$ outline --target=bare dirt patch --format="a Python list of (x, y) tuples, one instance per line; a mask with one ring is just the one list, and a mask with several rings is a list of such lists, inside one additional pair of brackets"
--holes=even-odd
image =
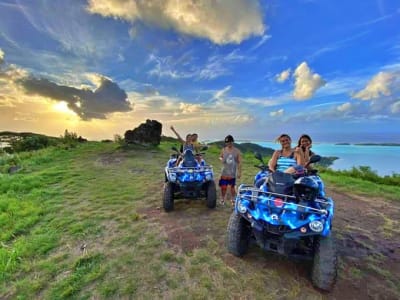
[[(321, 293), (320, 297), (328, 299), (400, 299), (400, 233), (397, 228), (400, 212), (400, 203), (377, 198), (372, 198), (357, 196), (341, 193), (328, 189), (327, 194), (335, 200), (334, 230), (336, 238), (339, 257), (339, 275), (337, 283), (333, 291), (329, 294)], [(151, 221), (159, 223), (164, 229), (167, 237), (167, 241), (172, 248), (185, 252), (204, 247), (209, 237), (213, 238), (224, 250), (224, 239), (229, 216), (232, 210), (229, 205), (211, 210), (205, 207), (204, 201), (198, 200), (177, 200), (175, 206), (175, 210), (168, 214), (163, 211), (162, 207), (156, 206), (143, 209), (140, 213), (147, 216)], [(291, 261), (273, 254), (263, 252), (256, 247), (252, 247), (250, 252), (243, 259), (254, 267), (261, 267), (271, 269), (285, 277), (290, 276), (295, 277), (308, 288), (313, 289), (309, 280), (310, 263)], [(221, 258), (228, 266), (235, 267), (238, 262), (228, 253), (222, 251)]]

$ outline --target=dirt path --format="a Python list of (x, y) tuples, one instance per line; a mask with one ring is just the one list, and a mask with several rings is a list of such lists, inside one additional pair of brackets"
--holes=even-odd
[[(400, 202), (392, 202), (381, 199), (352, 196), (327, 189), (327, 194), (335, 200), (335, 206), (334, 231), (336, 235), (339, 258), (339, 278), (333, 291), (328, 294), (319, 294), (321, 298), (330, 299), (400, 299), (400, 230), (399, 226)], [(176, 201), (174, 212), (167, 214), (160, 208), (161, 200), (158, 206), (149, 207), (142, 212), (151, 220), (158, 223), (164, 228), (170, 247), (177, 251), (189, 252), (197, 248), (204, 247), (210, 238), (216, 241), (223, 250), (227, 222), (232, 209), (228, 206), (223, 207), (219, 206), (214, 210), (207, 209), (203, 201), (189, 200)], [(270, 254), (253, 249), (250, 253), (243, 258), (255, 269), (261, 265), (274, 270), (283, 276), (290, 277), (296, 276), (301, 283), (312, 289), (309, 279), (309, 266), (303, 263), (293, 262), (280, 258), (269, 259)], [(234, 257), (225, 251), (220, 251), (221, 258), (229, 265), (234, 267), (235, 263)]]

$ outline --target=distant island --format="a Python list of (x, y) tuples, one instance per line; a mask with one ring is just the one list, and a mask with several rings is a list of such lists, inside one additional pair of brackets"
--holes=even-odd
[(400, 146), (400, 143), (357, 143), (354, 145), (367, 146)]
[(349, 145), (366, 146), (400, 146), (400, 143), (374, 143), (370, 142), (366, 143), (356, 143), (352, 144), (350, 143), (344, 142), (342, 143), (335, 143), (335, 145)]

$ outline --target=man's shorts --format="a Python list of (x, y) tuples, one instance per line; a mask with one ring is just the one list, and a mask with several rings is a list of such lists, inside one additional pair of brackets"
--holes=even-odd
[(235, 186), (235, 178), (222, 176), (221, 177), (219, 181), (219, 186), (221, 187), (231, 185), (231, 186)]

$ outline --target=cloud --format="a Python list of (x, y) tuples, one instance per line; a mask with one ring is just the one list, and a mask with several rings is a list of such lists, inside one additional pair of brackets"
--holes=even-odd
[(211, 99), (216, 100), (223, 100), (228, 93), (231, 89), (231, 85), (227, 86), (221, 90), (219, 90), (215, 92), (213, 98)]
[(202, 106), (198, 104), (193, 104), (185, 103), (181, 102), (179, 106), (180, 109), (183, 114), (188, 114), (197, 113), (201, 111), (202, 110)]
[(154, 64), (154, 67), (147, 73), (151, 76), (156, 76), (161, 78), (184, 79), (190, 78), (210, 80), (226, 75), (232, 74), (228, 67), (232, 64), (241, 62), (247, 59), (246, 57), (237, 53), (237, 49), (225, 55), (211, 55), (204, 64), (197, 63), (189, 52), (184, 54), (176, 59), (171, 56), (162, 57), (150, 54), (147, 62), (150, 64)]
[(295, 87), (293, 95), (296, 100), (304, 100), (308, 99), (312, 97), (316, 91), (318, 89), (327, 83), (322, 79), (320, 75), (316, 73), (312, 73), (306, 62), (303, 62), (298, 66), (294, 72), (293, 76), (295, 77)]
[(133, 24), (139, 21), (167, 29), (171, 28), (179, 32), (194, 36), (208, 39), (217, 44), (239, 43), (251, 36), (262, 36), (266, 29), (264, 24), (259, 1), (234, 0), (228, 1), (208, 1), (207, 5), (202, 1), (189, 0), (185, 1), (167, 0), (149, 0), (145, 1), (129, 0), (122, 1), (118, 0), (88, 0), (87, 11), (93, 14), (98, 14), (104, 17), (110, 17), (128, 21)]
[(351, 110), (352, 106), (351, 107), (351, 103), (347, 102), (345, 103), (344, 103), (338, 106), (337, 109), (338, 111), (342, 112), (346, 112), (350, 110)]
[(391, 113), (396, 114), (400, 114), (400, 101), (398, 101), (394, 103), (390, 106), (390, 109)]
[(391, 91), (390, 87), (396, 77), (392, 73), (384, 72), (380, 72), (372, 78), (367, 84), (365, 88), (351, 96), (354, 98), (365, 100), (369, 100), (383, 96), (391, 96)]
[(233, 122), (237, 124), (244, 124), (252, 122), (254, 119), (254, 117), (248, 114), (242, 114), (238, 115), (233, 118)]
[(284, 82), (289, 78), (291, 70), (290, 71), (290, 67), (289, 69), (285, 70), (279, 74), (276, 75), (276, 79), (279, 83), (283, 83)]
[(263, 45), (268, 40), (273, 36), (269, 35), (263, 35), (258, 43), (252, 47), (249, 51), (253, 51), (257, 49)]
[(1, 65), (4, 61), (4, 55), (5, 55), (2, 49), (0, 47), (0, 63)]
[(78, 114), (81, 119), (88, 120), (95, 118), (100, 119), (105, 119), (107, 114), (115, 112), (126, 112), (131, 110), (130, 104), (127, 100), (127, 94), (115, 83), (102, 75), (92, 76), (97, 80), (98, 86), (94, 91), (86, 88), (79, 89), (74, 87), (59, 85), (44, 78), (24, 77), (17, 82), (23, 87), (26, 94), (31, 95), (37, 95), (54, 100), (63, 101), (67, 102), (68, 108)]
[(283, 116), (284, 112), (284, 109), (280, 109), (277, 111), (273, 111), (268, 114), (272, 117), (278, 117)]

